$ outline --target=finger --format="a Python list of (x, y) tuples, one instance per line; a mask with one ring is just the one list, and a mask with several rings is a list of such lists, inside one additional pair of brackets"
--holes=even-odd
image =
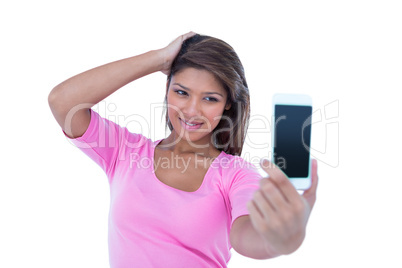
[(275, 213), (274, 205), (269, 202), (262, 191), (259, 188), (254, 194), (254, 196), (253, 201), (256, 207), (260, 212), (263, 218), (268, 219), (272, 216), (273, 213)]
[(261, 213), (257, 207), (253, 200), (250, 200), (247, 204), (247, 208), (250, 214), (251, 217), (251, 215), (258, 220), (263, 220), (263, 217)]
[(288, 202), (291, 203), (295, 202), (300, 200), (300, 196), (299, 194), (286, 175), (280, 168), (273, 163), (265, 159), (261, 162), (261, 166), (264, 170), (269, 176), (269, 180), (271, 180), (278, 188), (282, 193)]
[(312, 165), (311, 169), (312, 173), (311, 182), (311, 187), (307, 190), (304, 192), (302, 196), (306, 199), (309, 204), (311, 208), (313, 207), (316, 199), (316, 193), (318, 185), (318, 164), (316, 159), (313, 159), (311, 165)]
[(250, 214), (249, 213), (250, 217), (252, 223), (255, 228), (258, 228), (258, 226), (262, 226), (264, 224), (265, 220), (258, 209), (253, 201), (249, 201), (247, 204), (247, 207)]
[(191, 31), (187, 33), (179, 36), (170, 43), (169, 45), (173, 45), (174, 43), (174, 45), (181, 44), (186, 40), (189, 38), (190, 38), (195, 35), (197, 34)]
[[(275, 192), (278, 193), (279, 193), (282, 199), (287, 203), (289, 203), (289, 201), (285, 194), (277, 187), (273, 180), (269, 177), (270, 178), (264, 178), (260, 180), (260, 187), (261, 189), (264, 188), (264, 187), (269, 189), (266, 190), (271, 191), (269, 188), (269, 187), (275, 187), (277, 191)], [(273, 184), (275, 186), (265, 186), (269, 184)]]
[(182, 36), (182, 41), (188, 40), (187, 39), (192, 37), (192, 36), (196, 35), (196, 33), (191, 31), (183, 35)]
[(261, 186), (261, 190), (264, 196), (268, 201), (275, 211), (282, 211), (287, 208), (289, 207), (288, 201), (286, 197), (281, 191), (273, 182), (268, 180), (268, 182)]

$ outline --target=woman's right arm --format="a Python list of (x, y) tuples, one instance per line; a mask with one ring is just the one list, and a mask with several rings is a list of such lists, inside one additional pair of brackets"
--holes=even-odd
[(88, 127), (90, 122), (90, 108), (104, 99), (125, 85), (137, 79), (157, 71), (161, 71), (166, 74), (169, 71), (171, 64), (179, 51), (184, 40), (195, 34), (191, 32), (179, 37), (163, 49), (155, 50), (136, 56), (106, 64), (87, 71), (70, 78), (55, 87), (50, 93), (48, 97), (49, 106), (56, 120), (63, 130), (69, 137), (74, 138), (82, 136)]

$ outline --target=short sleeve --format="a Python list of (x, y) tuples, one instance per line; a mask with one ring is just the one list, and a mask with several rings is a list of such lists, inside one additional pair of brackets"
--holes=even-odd
[[(128, 130), (109, 120), (101, 117), (98, 113), (90, 109), (91, 116), (90, 123), (85, 133), (80, 137), (73, 139), (67, 136), (63, 130), (64, 135), (78, 148), (88, 156), (101, 167), (108, 176), (114, 171), (114, 168), (121, 152), (124, 148), (125, 141), (128, 134)], [(136, 134), (132, 134), (136, 137), (142, 135)]]
[(256, 167), (252, 164), (240, 158), (236, 157), (230, 166), (230, 168), (227, 172), (228, 188), (227, 190), (229, 202), (231, 207), (231, 218), (232, 216), (231, 224), (233, 224), (234, 220), (239, 217), (244, 215), (248, 215), (249, 213), (247, 206), (248, 201), (252, 200), (254, 192), (259, 189), (259, 183), (261, 176)]

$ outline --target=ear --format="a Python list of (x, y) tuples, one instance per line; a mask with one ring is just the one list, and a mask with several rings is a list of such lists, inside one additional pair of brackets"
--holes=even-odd
[(231, 104), (230, 103), (226, 104), (225, 109), (225, 110), (229, 110), (231, 108)]

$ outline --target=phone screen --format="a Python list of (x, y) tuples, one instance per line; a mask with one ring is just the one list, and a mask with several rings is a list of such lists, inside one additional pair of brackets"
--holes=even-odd
[(290, 178), (303, 178), (308, 177), (309, 167), (311, 132), (311, 124), (312, 106), (286, 105), (275, 105), (275, 120), (274, 161), (277, 166)]

